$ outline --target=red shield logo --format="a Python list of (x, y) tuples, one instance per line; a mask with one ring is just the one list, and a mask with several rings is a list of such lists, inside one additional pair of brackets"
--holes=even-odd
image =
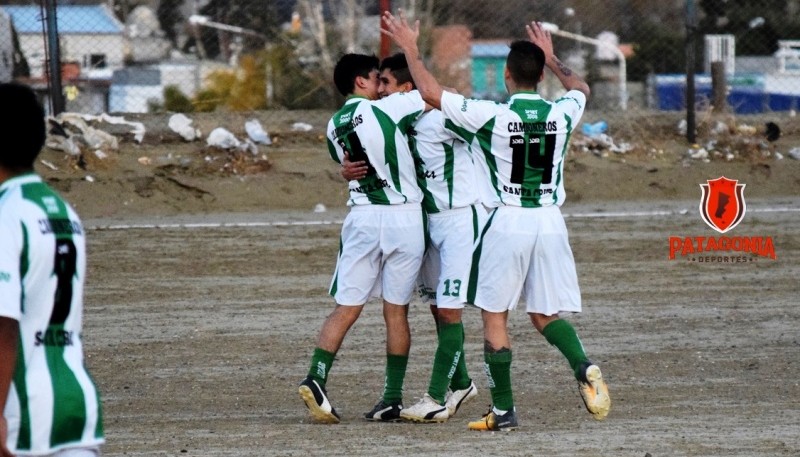
[(707, 180), (707, 184), (700, 184), (702, 192), (700, 207), (700, 214), (704, 221), (712, 228), (720, 233), (724, 233), (734, 228), (743, 219), (746, 209), (743, 192), (745, 184), (738, 184), (738, 180), (733, 180), (723, 177), (712, 180)]

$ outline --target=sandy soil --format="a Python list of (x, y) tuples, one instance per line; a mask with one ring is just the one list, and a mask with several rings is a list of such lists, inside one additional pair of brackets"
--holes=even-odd
[[(759, 132), (725, 136), (736, 154), (730, 161), (712, 154), (709, 162), (685, 158), (687, 146), (675, 129), (678, 117), (645, 116), (618, 120), (609, 132), (616, 143), (630, 142), (635, 148), (622, 155), (592, 146), (577, 134), (567, 166), (568, 199), (565, 208), (584, 298), (584, 313), (571, 317), (591, 357), (603, 367), (615, 404), (607, 421), (596, 422), (585, 412), (564, 359), (535, 332), (522, 312), (512, 314), (513, 376), (521, 430), (508, 434), (468, 432), (466, 422), (483, 414), (490, 402), (482, 366), (480, 318), (476, 310), (465, 312), (467, 363), (481, 393), (446, 424), (432, 425), (366, 423), (360, 416), (377, 401), (382, 387), (384, 334), (379, 304), (369, 304), (340, 351), (328, 385), (331, 399), (343, 416), (342, 425), (312, 425), (295, 388), (306, 372), (318, 329), (333, 304), (326, 291), (334, 263), (346, 187), (328, 156), (321, 136), (325, 112), (211, 116), (195, 120), (205, 133), (217, 125), (242, 135), (244, 119), (259, 118), (277, 142), (254, 156), (243, 156), (180, 140), (166, 129), (166, 117), (144, 117), (149, 132), (142, 145), (126, 139), (104, 159), (66, 157), (61, 151), (46, 151), (41, 157), (58, 170), (40, 164), (39, 170), (77, 206), (88, 228), (89, 263), (84, 334), (88, 363), (102, 391), (108, 443), (103, 450), (109, 456), (423, 455), (672, 456), (792, 456), (800, 453), (800, 389), (798, 283), (800, 272), (800, 161), (774, 157), (800, 145), (797, 118), (773, 118), (786, 133), (780, 140), (760, 146)], [(698, 215), (699, 184), (722, 175), (745, 182), (748, 213), (733, 235), (773, 237), (778, 258), (735, 264), (705, 263), (668, 259), (669, 236), (714, 236)], [(425, 391), (436, 337), (427, 307), (415, 302), (411, 310), (413, 344), (404, 400), (410, 404)], [(311, 132), (291, 131), (297, 120), (314, 125)], [(735, 124), (761, 126), (766, 119), (737, 119)], [(326, 212), (312, 212), (318, 202), (328, 207)]]

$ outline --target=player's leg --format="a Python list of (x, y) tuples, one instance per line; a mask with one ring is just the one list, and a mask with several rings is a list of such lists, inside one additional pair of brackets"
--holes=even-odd
[(567, 360), (580, 387), (583, 400), (589, 410), (598, 421), (606, 416), (610, 408), (610, 400), (606, 386), (599, 368), (589, 360), (582, 343), (574, 327), (567, 321), (559, 318), (558, 312), (581, 312), (581, 302), (576, 269), (563, 218), (557, 207), (532, 210), (536, 218), (530, 222), (540, 227), (530, 269), (526, 280), (525, 291), (528, 312), (534, 328), (542, 334), (550, 344), (557, 348)]
[(481, 419), (469, 423), (468, 428), (472, 430), (512, 430), (518, 426), (515, 413), (510, 370), (512, 358), (511, 344), (507, 329), (508, 310), (515, 308), (520, 295), (530, 251), (530, 228), (518, 222), (520, 208), (499, 208), (492, 212), (486, 224), (481, 237), (475, 248), (465, 302), (474, 304), (482, 309), (484, 333), (484, 367), (488, 377), (493, 405), (492, 410)]
[(352, 211), (348, 214), (342, 229), (340, 249), (335, 272), (331, 283), (330, 292), (338, 304), (324, 321), (312, 356), (308, 375), (299, 386), (300, 395), (315, 420), (325, 423), (338, 423), (340, 418), (328, 399), (326, 385), (334, 359), (348, 331), (359, 317), (364, 304), (372, 294), (377, 282), (379, 259), (377, 228), (370, 227), (372, 218), (364, 211)]
[(512, 357), (511, 344), (507, 329), (507, 322), (508, 312), (495, 312), (483, 310), (482, 315), (484, 327), (484, 351), (485, 369), (489, 382), (493, 408), (479, 420), (470, 422), (467, 427), (472, 430), (483, 431), (511, 431), (518, 427), (515, 410), (511, 382), (511, 367)]
[(419, 205), (403, 205), (400, 207), (384, 208), (381, 217), (380, 245), (383, 256), (382, 260), (381, 283), (384, 301), (384, 318), (387, 328), (387, 359), (384, 392), (382, 398), (372, 411), (365, 414), (367, 420), (393, 421), (399, 419), (402, 408), (402, 392), (407, 365), (410, 346), (410, 330), (407, 317), (408, 307), (416, 288), (416, 279), (421, 265), (425, 247), (425, 240), (423, 214)]
[(383, 305), (383, 313), (386, 326), (386, 349), (387, 357), (385, 385), (383, 399), (386, 404), (401, 404), (404, 379), (406, 371), (411, 342), (410, 328), (408, 322), (408, 305), (394, 304), (384, 300)]

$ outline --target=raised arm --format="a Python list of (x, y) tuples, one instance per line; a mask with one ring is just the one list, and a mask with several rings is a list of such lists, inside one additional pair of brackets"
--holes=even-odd
[(425, 67), (417, 45), (417, 41), (419, 34), (419, 21), (416, 21), (413, 28), (407, 23), (401, 8), (397, 18), (388, 11), (384, 12), (382, 18), (384, 25), (381, 29), (381, 33), (385, 34), (391, 38), (405, 54), (408, 66), (416, 86), (425, 102), (436, 109), (441, 109), (441, 98), (443, 89), (435, 78)]
[(551, 35), (549, 31), (543, 29), (540, 22), (533, 21), (530, 25), (526, 25), (526, 31), (530, 41), (538, 46), (543, 50), (546, 60), (546, 65), (560, 81), (566, 90), (577, 90), (583, 93), (588, 98), (590, 94), (590, 89), (587, 83), (578, 75), (560, 61), (554, 53)]

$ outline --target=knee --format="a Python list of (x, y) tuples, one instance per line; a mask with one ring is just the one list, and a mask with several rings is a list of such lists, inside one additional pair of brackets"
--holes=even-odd
[(548, 316), (543, 314), (535, 313), (530, 313), (531, 322), (536, 330), (541, 334), (543, 330), (549, 323), (558, 319), (558, 315)]

